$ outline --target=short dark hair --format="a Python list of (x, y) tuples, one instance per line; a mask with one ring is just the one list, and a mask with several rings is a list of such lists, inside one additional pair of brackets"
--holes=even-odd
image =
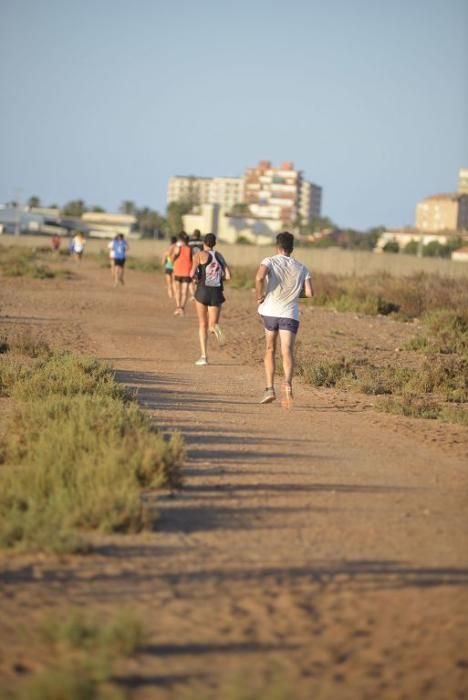
[(171, 244), (175, 244), (177, 241), (177, 236), (174, 235), (170, 237)]
[(185, 231), (181, 231), (179, 234), (178, 239), (184, 242), (184, 244), (188, 244), (189, 240), (189, 237)]
[(215, 247), (217, 241), (216, 237), (213, 233), (209, 233), (205, 235), (204, 240), (205, 245), (206, 245), (211, 248)]
[(294, 248), (294, 237), (292, 233), (286, 232), (282, 232), (277, 235), (276, 240), (277, 247), (282, 250), (288, 253), (292, 252)]

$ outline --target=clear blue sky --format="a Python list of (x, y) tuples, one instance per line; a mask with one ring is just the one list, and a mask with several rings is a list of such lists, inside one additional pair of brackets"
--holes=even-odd
[(456, 190), (458, 169), (468, 164), (468, 0), (229, 0), (0, 0), (0, 202), (14, 199), (19, 188), (23, 200), (36, 193), (48, 204), (77, 198), (115, 210), (124, 198), (164, 211), (167, 180), (171, 174), (238, 175), (260, 159), (293, 160), (308, 178), (324, 187), (323, 212), (339, 224), (364, 228), (383, 223), (392, 227), (413, 222), (416, 200), (435, 192)]

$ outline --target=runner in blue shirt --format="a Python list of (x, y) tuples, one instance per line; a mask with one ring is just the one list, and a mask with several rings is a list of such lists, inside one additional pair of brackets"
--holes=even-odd
[(129, 247), (127, 242), (124, 238), (123, 234), (118, 234), (116, 238), (112, 242), (112, 246), (114, 265), (114, 287), (120, 284), (124, 285), (124, 269), (128, 247)]

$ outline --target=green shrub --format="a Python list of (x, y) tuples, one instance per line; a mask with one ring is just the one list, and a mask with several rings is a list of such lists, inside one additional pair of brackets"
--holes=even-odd
[(451, 248), (447, 245), (443, 244), (438, 241), (432, 241), (423, 247), (422, 255), (426, 257), (436, 257), (449, 258), (451, 254)]
[(11, 247), (0, 246), (0, 270), (5, 277), (26, 277), (40, 279), (52, 279), (58, 277), (70, 278), (74, 275), (67, 270), (59, 269), (52, 270), (46, 265), (42, 261), (44, 253), (34, 249), (34, 250), (18, 246), (9, 246)]
[(345, 383), (356, 379), (356, 371), (351, 362), (346, 360), (344, 357), (337, 361), (330, 361), (326, 360), (317, 362), (299, 362), (297, 368), (298, 374), (304, 378), (306, 382), (318, 387), (330, 387), (341, 386)]
[(384, 245), (383, 250), (386, 253), (394, 253), (392, 254), (399, 253), (400, 248), (397, 241), (389, 241)]
[(161, 270), (162, 266), (160, 258), (155, 256), (146, 258), (129, 256), (126, 262), (126, 268), (133, 270), (137, 270), (145, 272), (155, 272)]
[(228, 283), (230, 287), (237, 289), (251, 289), (255, 287), (255, 277), (257, 268), (246, 266), (236, 266), (230, 267), (231, 273), (231, 279)]
[(426, 315), (424, 321), (427, 331), (426, 335), (419, 336), (408, 343), (407, 349), (422, 350), (428, 353), (455, 354), (468, 355), (468, 310), (458, 312), (447, 309), (443, 309)]
[(181, 486), (181, 466), (184, 456), (183, 440), (176, 434), (167, 441), (152, 425), (150, 419), (115, 380), (111, 368), (95, 360), (66, 353), (52, 353), (49, 357), (27, 366), (7, 355), (0, 369), (0, 389), (16, 399), (16, 403), (0, 445), (0, 458), (4, 465), (0, 472), (0, 544), (4, 546), (59, 551), (86, 551), (88, 546), (82, 534), (88, 531), (119, 532), (138, 531), (152, 522), (154, 515), (141, 499), (141, 489), (162, 487), (175, 488)]
[(435, 419), (440, 417), (441, 413), (441, 408), (434, 401), (427, 399), (423, 399), (408, 395), (396, 397), (385, 397), (380, 404), (376, 407), (386, 412), (411, 417), (430, 419)]
[(401, 318), (406, 319), (417, 318), (428, 312), (446, 309), (463, 314), (468, 306), (468, 278), (449, 279), (436, 275), (421, 273), (402, 278), (394, 277), (388, 274), (382, 274), (363, 277), (327, 275), (316, 273), (312, 276), (315, 294), (312, 299), (304, 302), (320, 306), (328, 306), (340, 311), (352, 311), (371, 315), (395, 313)]
[(402, 252), (405, 254), (416, 255), (418, 254), (419, 250), (419, 242), (415, 240), (410, 240), (404, 247)]
[(132, 656), (140, 651), (145, 641), (145, 634), (141, 620), (129, 611), (122, 611), (109, 621), (99, 620), (78, 610), (73, 610), (65, 620), (58, 620), (56, 616), (47, 618), (41, 622), (37, 631), (33, 630), (32, 639), (50, 652), (47, 667), (25, 679), (19, 686), (0, 689), (0, 699), (7, 700), (123, 700), (128, 696), (113, 679), (115, 665), (118, 660)]
[(386, 410), (412, 416), (450, 420), (450, 415), (458, 422), (464, 422), (462, 416), (467, 413), (466, 409), (461, 405), (455, 409), (445, 406), (444, 403), (464, 404), (468, 402), (468, 359), (461, 357), (439, 358), (426, 362), (418, 369), (414, 369), (389, 365), (378, 367), (366, 361), (355, 361), (342, 358), (337, 361), (302, 361), (298, 363), (298, 374), (313, 386), (334, 387), (353, 390), (372, 395), (387, 395), (388, 399), (380, 406)]

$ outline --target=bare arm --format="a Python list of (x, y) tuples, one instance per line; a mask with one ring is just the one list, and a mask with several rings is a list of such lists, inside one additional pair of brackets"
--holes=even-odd
[(257, 271), (255, 281), (256, 300), (258, 304), (262, 303), (265, 298), (264, 289), (264, 285), (268, 272), (268, 268), (264, 265), (260, 265)]
[(304, 289), (305, 297), (309, 298), (313, 297), (314, 293), (312, 285), (311, 278), (309, 278), (305, 280), (304, 285)]
[(228, 281), (231, 279), (231, 273), (230, 268), (226, 265), (225, 264), (224, 271), (224, 278), (227, 282)]
[(172, 262), (176, 262), (174, 261), (180, 256), (180, 252), (181, 252), (180, 246), (176, 245), (175, 245), (171, 247), (171, 251), (170, 255)]
[(190, 274), (190, 277), (193, 279), (195, 276), (196, 271), (200, 262), (200, 253), (197, 253), (194, 257), (192, 262), (192, 266)]

